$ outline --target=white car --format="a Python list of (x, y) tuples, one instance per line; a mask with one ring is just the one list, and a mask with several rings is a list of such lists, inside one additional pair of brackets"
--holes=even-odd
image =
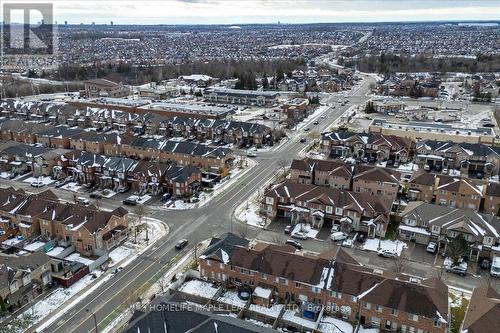
[(89, 205), (90, 203), (90, 202), (87, 198), (83, 197), (78, 197), (77, 200), (78, 203), (85, 205)]
[(38, 180), (36, 181), (31, 182), (30, 186), (31, 185), (33, 187), (39, 188), (44, 186), (45, 184), (41, 181)]
[(377, 254), (380, 256), (388, 258), (395, 258), (399, 255), (398, 254), (395, 250), (387, 249), (382, 249), (377, 251)]
[(339, 231), (335, 232), (333, 232), (330, 237), (332, 241), (339, 241), (344, 240), (349, 236), (346, 233)]
[(434, 242), (429, 242), (427, 246), (426, 251), (430, 253), (435, 253), (437, 250), (437, 244)]
[(248, 157), (257, 157), (257, 156), (256, 152), (249, 150), (249, 152), (248, 150), (246, 154), (247, 156)]
[(291, 236), (293, 238), (304, 240), (307, 240), (309, 238), (307, 234), (304, 232), (297, 231), (297, 232), (292, 233)]
[(331, 233), (335, 232), (340, 230), (340, 226), (337, 224), (333, 224), (331, 229)]

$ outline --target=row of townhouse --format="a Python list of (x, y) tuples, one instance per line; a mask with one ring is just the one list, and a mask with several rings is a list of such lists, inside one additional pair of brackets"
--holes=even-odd
[(333, 224), (339, 224), (342, 231), (349, 233), (353, 231), (366, 232), (369, 238), (377, 236), (384, 237), (388, 227), (391, 203), (376, 196), (365, 193), (358, 193), (340, 189), (314, 185), (301, 184), (288, 180), (282, 183), (270, 186), (266, 190), (260, 206), (261, 213), (271, 218), (283, 218), (290, 219), (294, 222), (304, 220), (315, 228), (320, 228), (324, 225), (329, 226)]
[[(138, 134), (160, 135), (170, 137), (176, 137), (195, 138), (201, 141), (211, 140), (242, 145), (252, 144), (256, 145), (273, 144), (274, 140), (272, 129), (267, 126), (261, 124), (220, 119), (200, 119), (195, 117), (179, 116), (165, 116), (153, 113), (136, 114), (124, 111), (102, 108), (93, 108), (89, 107), (79, 108), (75, 106), (63, 103), (43, 102), (32, 102), (28, 103), (21, 101), (7, 100), (0, 103), (0, 109), (5, 118), (0, 126), (0, 135), (5, 139), (29, 143), (34, 143), (36, 138), (34, 134), (51, 129), (56, 125), (66, 125), (70, 127), (78, 127), (82, 129), (92, 128), (97, 131), (105, 131), (114, 130), (122, 132), (129, 131)], [(33, 118), (25, 117), (19, 117), (15, 111), (22, 108), (25, 113), (29, 114), (43, 111), (43, 116)], [(25, 123), (26, 119), (34, 121)], [(16, 117), (21, 119), (7, 119)], [(36, 123), (43, 120), (43, 124)]]
[(91, 153), (83, 151), (71, 151), (59, 156), (53, 168), (53, 178), (58, 179), (64, 179), (68, 177), (75, 181), (90, 187), (97, 187), (101, 189), (111, 189), (115, 191), (129, 187), (142, 194), (149, 193), (155, 195), (162, 193), (170, 193), (175, 197), (185, 197), (194, 194), (202, 184), (204, 174), (198, 167), (191, 165), (178, 165), (174, 163), (166, 163), (153, 161), (137, 160), (124, 157), (116, 157)]
[(409, 188), (408, 197), (413, 200), (417, 200), (449, 207), (468, 209), (497, 215), (500, 214), (500, 184), (495, 182), (486, 182), (472, 179), (456, 177), (430, 173), (420, 171), (413, 174), (412, 178), (408, 182)]
[(359, 193), (366, 193), (372, 195), (380, 196), (387, 199), (391, 204), (397, 198), (401, 176), (401, 174), (395, 170), (364, 165), (357, 165), (347, 164), (341, 160), (322, 160), (306, 158), (302, 160), (293, 160), (291, 166), (291, 180), (297, 183), (304, 184), (311, 184), (353, 191)]
[(43, 252), (35, 252), (35, 253), (19, 256), (0, 254), (0, 302), (11, 312), (26, 305), (40, 295), (45, 288), (52, 283), (50, 258)]
[(500, 148), (479, 143), (457, 143), (450, 141), (444, 141), (422, 140), (416, 144), (416, 157), (415, 162), (421, 167), (428, 165), (430, 168), (438, 170), (446, 168), (459, 170), (461, 175), (476, 177), (481, 175), (487, 177), (498, 176), (500, 171)]
[(402, 214), (402, 221), (399, 227), (399, 237), (406, 240), (414, 241), (421, 244), (426, 244), (431, 241), (436, 242), (441, 250), (442, 248), (445, 253), (449, 238), (451, 240), (461, 233), (470, 245), (470, 251), (469, 255), (470, 260), (476, 261), (480, 258), (487, 258), (491, 260), (494, 256), (500, 254), (500, 218), (489, 214), (483, 214), (472, 211), (430, 204), (419, 201), (409, 202)]
[(128, 236), (128, 211), (121, 207), (110, 212), (98, 210), (96, 207), (60, 202), (55, 194), (49, 190), (36, 194), (28, 194), (21, 190), (10, 188), (6, 189), (0, 189), (0, 228), (3, 232), (3, 238), (13, 235), (21, 234), (27, 240), (42, 235), (45, 239), (56, 240), (61, 244), (69, 246), (73, 245), (77, 251), (84, 255), (91, 256), (100, 250), (108, 250), (115, 246)]
[[(33, 134), (33, 138), (25, 143), (30, 144), (37, 143), (46, 147), (83, 150), (98, 154), (103, 154), (114, 156), (122, 156), (140, 159), (154, 160), (164, 162), (175, 162), (180, 165), (191, 165), (225, 175), (231, 165), (233, 158), (232, 152), (229, 148), (213, 147), (188, 141), (174, 141), (163, 138), (140, 137), (127, 134), (90, 132), (82, 129), (63, 126), (56, 126), (41, 132)], [(1, 139), (15, 141), (12, 136), (5, 137)]]
[(335, 132), (327, 132), (322, 134), (321, 145), (320, 149), (322, 153), (333, 158), (341, 157), (344, 158), (350, 157), (371, 162), (379, 161), (392, 160), (393, 162), (404, 163), (411, 161), (415, 151), (415, 144), (412, 140), (391, 135), (387, 135), (375, 133), (357, 133), (345, 131), (339, 131)]
[(322, 309), (323, 313), (335, 315), (353, 323), (389, 331), (420, 333), (428, 332), (439, 333), (448, 331), (450, 319), (448, 300), (448, 288), (444, 283), (434, 278), (422, 280), (372, 269), (361, 265), (341, 248), (336, 248), (318, 255), (312, 255), (295, 252), (295, 249), (287, 245), (275, 245), (260, 243), (250, 243), (246, 240), (232, 234), (226, 234), (212, 240), (208, 247), (200, 257), (200, 272), (202, 278), (240, 287), (245, 286), (253, 289), (258, 287), (270, 290), (274, 297), (287, 303), (314, 304)]
[(220, 87), (209, 87), (204, 90), (203, 93), (205, 100), (218, 103), (240, 104), (262, 106), (274, 106), (278, 101), (279, 93), (271, 91), (244, 90), (240, 89), (232, 89)]

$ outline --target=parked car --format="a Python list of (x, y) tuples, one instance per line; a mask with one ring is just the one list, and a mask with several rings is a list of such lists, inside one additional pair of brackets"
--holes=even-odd
[(436, 253), (437, 249), (437, 243), (433, 242), (429, 242), (426, 248), (426, 251), (430, 253)]
[(119, 193), (123, 193), (127, 192), (130, 188), (126, 186), (122, 186), (124, 187), (119, 187), (118, 190)]
[(171, 200), (172, 196), (170, 193), (164, 193), (161, 198), (161, 200), (166, 202), (167, 201)]
[(66, 181), (64, 180), (60, 180), (55, 182), (55, 187), (58, 188), (59, 188), (65, 185), (66, 183)]
[(90, 203), (90, 202), (87, 198), (83, 197), (78, 197), (77, 199), (77, 203), (79, 203), (85, 205), (89, 205)]
[(463, 262), (461, 264), (447, 268), (446, 271), (451, 273), (460, 275), (461, 276), (465, 276), (467, 273), (467, 263)]
[(320, 123), (318, 121), (314, 121), (313, 123), (314, 125), (318, 125)]
[(127, 205), (136, 206), (138, 204), (136, 199), (132, 199), (128, 198), (124, 200), (123, 199), (123, 204)]
[(424, 166), (424, 170), (426, 171), (430, 171), (430, 166), (426, 164)]
[(295, 232), (291, 234), (291, 237), (294, 238), (305, 240), (307, 240), (309, 237), (308, 236), (305, 232), (297, 231), (299, 232)]
[(301, 250), (302, 248), (302, 244), (299, 242), (292, 239), (288, 239), (285, 243), (285, 244), (290, 245), (297, 249), (297, 250)]
[(376, 252), (380, 256), (388, 258), (395, 258), (399, 255), (398, 254), (395, 250), (389, 249), (382, 249)]
[(442, 171), (443, 174), (447, 175), (449, 172), (450, 171), (446, 168), (443, 168)]
[(346, 233), (339, 231), (335, 232), (333, 232), (330, 237), (332, 241), (339, 241), (344, 240), (349, 236)]
[(248, 150), (246, 154), (247, 157), (257, 157), (257, 155), (255, 151), (249, 150)]
[(300, 141), (300, 143), (305, 143), (306, 142), (306, 138), (301, 138)]
[(310, 129), (311, 128), (308, 127), (304, 128), (304, 132), (305, 130), (306, 132), (310, 130)]
[(184, 248), (188, 243), (188, 240), (186, 239), (182, 239), (180, 240), (175, 244), (175, 248), (178, 250), (180, 250)]
[(103, 197), (101, 193), (97, 192), (92, 192), (89, 196), (90, 198), (95, 199), (102, 199), (102, 197)]
[(284, 230), (284, 233), (287, 234), (291, 234), (291, 233), (293, 229), (293, 227), (291, 225), (287, 225)]
[(340, 230), (340, 225), (336, 224), (333, 224), (331, 228), (331, 233), (335, 232)]
[(500, 277), (500, 257), (496, 256), (495, 256), (492, 261), (490, 271), (490, 275), (493, 277)]
[(37, 180), (30, 183), (32, 184), (29, 184), (33, 187), (39, 188), (44, 186), (45, 184), (41, 181)]

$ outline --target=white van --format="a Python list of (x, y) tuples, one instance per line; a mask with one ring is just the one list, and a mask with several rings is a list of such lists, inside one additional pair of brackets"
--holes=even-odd
[(84, 197), (78, 197), (77, 200), (78, 203), (85, 205), (89, 205), (90, 203), (90, 201)]
[(499, 256), (495, 256), (493, 259), (491, 266), (490, 273), (491, 276), (496, 277), (500, 277), (500, 258)]

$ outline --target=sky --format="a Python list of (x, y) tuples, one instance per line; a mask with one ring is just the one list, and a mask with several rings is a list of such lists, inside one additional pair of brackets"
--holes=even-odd
[[(144, 1), (112, 0), (44, 0), (40, 2), (53, 2), (55, 19), (59, 23), (66, 21), (70, 24), (88, 23), (107, 24), (112, 21), (116, 24), (234, 24), (257, 23), (284, 23), (359, 22), (414, 21), (449, 20), (500, 20), (500, 0), (483, 1), (479, 0), (475, 1), (421, 0), (417, 1), (385, 0), (360, 1), (338, 0), (166, 0), (162, 1), (148, 0)], [(3, 0), (4, 3), (13, 1)]]

